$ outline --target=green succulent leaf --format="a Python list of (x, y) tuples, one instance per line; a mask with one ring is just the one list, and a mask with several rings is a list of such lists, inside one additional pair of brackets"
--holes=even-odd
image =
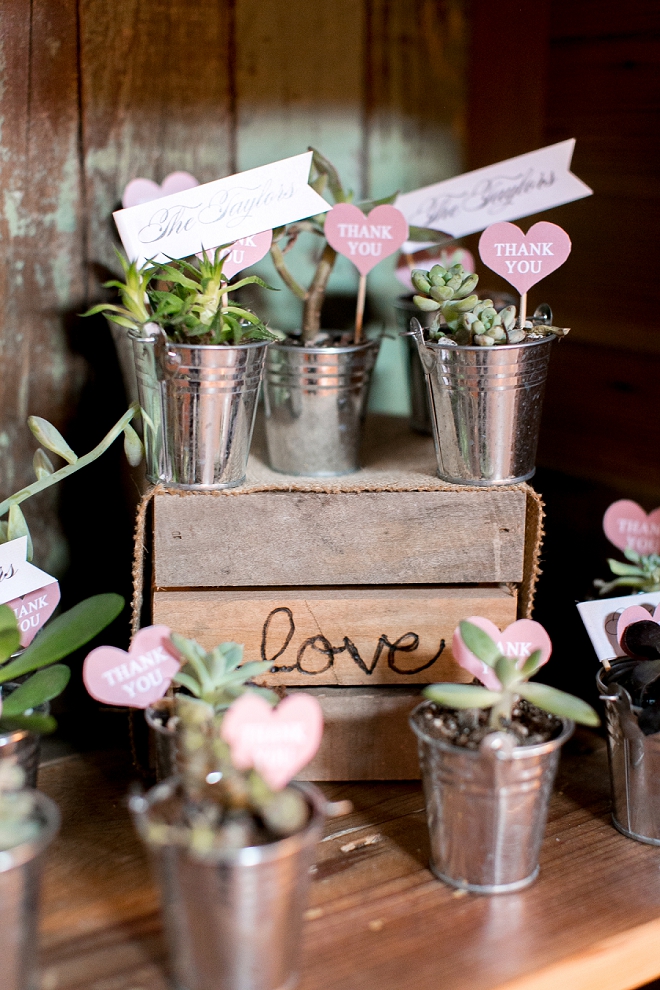
[(39, 713), (35, 713), (31, 715), (19, 715), (11, 717), (0, 717), (0, 731), (5, 732), (11, 732), (25, 730), (41, 735), (51, 734), (57, 727), (56, 719), (52, 716)]
[(70, 670), (66, 665), (56, 664), (43, 670), (39, 670), (3, 699), (2, 712), (3, 717), (10, 717), (22, 715), (34, 709), (60, 695), (66, 686), (70, 678)]
[(37, 478), (40, 479), (54, 473), (54, 467), (50, 460), (43, 449), (38, 448), (33, 457), (33, 469)]
[(33, 559), (33, 545), (31, 535), (23, 513), (18, 504), (14, 504), (9, 507), (7, 530), (7, 537), (9, 541), (25, 536), (27, 537), (27, 558), (29, 562)]
[(496, 644), (487, 633), (477, 626), (466, 621), (461, 621), (459, 625), (461, 638), (469, 651), (480, 660), (490, 667), (495, 668), (501, 654)]
[(620, 576), (644, 576), (644, 571), (639, 567), (632, 564), (625, 564), (614, 559), (608, 559), (608, 564), (613, 574)]
[(130, 424), (126, 424), (124, 428), (124, 449), (127, 460), (132, 467), (137, 467), (141, 462), (144, 454), (144, 450), (141, 439)]
[(495, 673), (503, 688), (508, 689), (518, 681), (521, 680), (521, 673), (517, 668), (515, 661), (501, 655), (497, 659), (495, 666)]
[(536, 650), (528, 657), (520, 670), (520, 674), (524, 680), (532, 676), (539, 670), (542, 665), (541, 661), (542, 655), (542, 650)]
[(347, 201), (347, 196), (342, 186), (338, 172), (332, 163), (317, 150), (310, 146), (308, 150), (313, 151), (313, 164), (317, 172), (327, 176), (329, 190), (333, 198), (336, 203)]
[(10, 607), (4, 604), (0, 606), (0, 663), (4, 663), (20, 646), (20, 633), (15, 614)]
[(490, 708), (502, 699), (501, 692), (493, 692), (484, 687), (473, 685), (453, 683), (431, 685), (424, 689), (423, 693), (426, 698), (439, 704), (461, 709), (478, 708)]
[(193, 677), (181, 671), (179, 671), (172, 676), (172, 681), (187, 689), (193, 695), (198, 699), (200, 696), (200, 687), (198, 681)]
[(596, 726), (600, 725), (600, 719), (594, 709), (584, 701), (574, 696), (547, 685), (536, 682), (521, 683), (517, 688), (517, 693), (538, 707), (557, 716), (569, 718), (579, 723), (589, 726)]
[(57, 454), (70, 464), (76, 463), (78, 457), (65, 440), (59, 431), (49, 422), (41, 417), (31, 415), (28, 419), (28, 425), (33, 434), (42, 446)]
[(21, 655), (0, 670), (0, 684), (59, 661), (87, 643), (97, 635), (121, 613), (125, 604), (123, 597), (113, 592), (90, 597), (60, 615), (45, 626)]

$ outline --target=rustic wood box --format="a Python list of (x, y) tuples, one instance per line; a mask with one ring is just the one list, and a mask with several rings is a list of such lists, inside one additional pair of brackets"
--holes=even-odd
[(186, 493), (157, 487), (146, 496), (139, 514), (136, 566), (136, 601), (142, 600), (143, 550), (148, 549), (151, 617), (209, 647), (229, 638), (245, 644), (247, 659), (265, 659), (273, 664), (261, 683), (314, 691), (324, 709), (327, 727), (322, 749), (306, 774), (311, 779), (404, 779), (418, 776), (414, 739), (406, 726), (408, 713), (419, 698), (420, 685), (434, 681), (470, 679), (451, 656), (451, 635), (459, 620), (475, 613), (487, 616), (501, 627), (531, 610), (541, 534), (542, 507), (538, 496), (528, 485), (485, 489), (449, 486), (436, 479), (432, 441), (410, 433), (404, 421), (375, 416), (368, 426), (366, 467), (354, 475), (326, 481), (291, 478), (270, 471), (257, 451), (251, 456), (247, 480), (240, 488), (218, 493)]

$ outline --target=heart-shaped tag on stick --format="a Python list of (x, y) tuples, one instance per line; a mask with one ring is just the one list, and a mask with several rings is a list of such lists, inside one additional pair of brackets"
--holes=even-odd
[[(227, 279), (231, 279), (237, 273), (257, 263), (268, 253), (272, 242), (272, 230), (269, 230), (238, 240), (226, 249), (223, 255), (224, 259), (223, 272)], [(207, 257), (212, 259), (215, 250), (205, 250)], [(202, 257), (201, 253), (197, 256)]]
[(189, 173), (184, 171), (177, 171), (166, 176), (161, 185), (149, 179), (137, 178), (130, 181), (125, 188), (122, 197), (122, 207), (127, 208), (135, 206), (196, 187), (199, 183), (197, 179)]
[(484, 264), (511, 284), (523, 295), (534, 285), (560, 267), (567, 259), (571, 251), (571, 241), (567, 233), (557, 225), (544, 220), (533, 225), (526, 234), (517, 226), (508, 222), (502, 222), (491, 225), (482, 233), (479, 243), (479, 253)]
[[(540, 623), (527, 619), (517, 620), (502, 631), (489, 619), (478, 616), (471, 616), (466, 621), (477, 626), (489, 635), (504, 656), (519, 659), (522, 664), (536, 650), (541, 650), (541, 666), (547, 662), (552, 652), (552, 643), (545, 629)], [(462, 639), (459, 626), (455, 631), (452, 642), (452, 650), (455, 660), (465, 669), (474, 675), (490, 690), (499, 690), (501, 685), (493, 669), (481, 661), (467, 648)]]
[(230, 744), (232, 761), (238, 770), (256, 769), (272, 790), (281, 790), (315, 755), (320, 745), (323, 729), (323, 717), (321, 707), (314, 697), (302, 693), (287, 697), (273, 709), (264, 699), (249, 691), (232, 704), (222, 722), (221, 736)]
[(625, 499), (616, 501), (606, 510), (603, 520), (603, 528), (606, 536), (614, 546), (621, 550), (630, 548), (641, 555), (660, 554), (660, 507), (648, 514), (634, 501)]
[(180, 667), (179, 655), (170, 639), (171, 630), (162, 624), (141, 628), (135, 636), (128, 652), (112, 646), (101, 646), (91, 651), (86, 657), (83, 667), (83, 680), (90, 695), (97, 700), (110, 705), (134, 707), (144, 709), (165, 695), (173, 677)]
[(60, 600), (60, 590), (58, 581), (54, 582), (6, 603), (14, 612), (19, 626), (21, 647), (27, 647), (32, 641), (36, 634), (51, 616)]

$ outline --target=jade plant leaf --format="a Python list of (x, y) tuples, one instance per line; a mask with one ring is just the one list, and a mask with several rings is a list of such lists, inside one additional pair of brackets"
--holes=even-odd
[(451, 707), (462, 709), (479, 708), (490, 708), (501, 699), (501, 693), (491, 691), (482, 686), (454, 683), (446, 683), (428, 686), (423, 693), (426, 698), (437, 703)]
[(0, 605), (0, 663), (2, 663), (12, 655), (20, 646), (20, 634), (15, 614), (7, 605)]
[(90, 641), (116, 618), (122, 611), (125, 603), (123, 597), (114, 593), (93, 596), (81, 602), (49, 623), (18, 658), (0, 669), (0, 684), (61, 660)]
[(579, 723), (590, 726), (596, 726), (600, 724), (600, 719), (592, 707), (582, 700), (550, 686), (536, 682), (528, 682), (517, 685), (516, 690), (522, 697), (548, 712), (555, 715), (572, 719)]
[(500, 651), (497, 646), (488, 634), (479, 627), (466, 621), (460, 622), (460, 633), (464, 644), (477, 658), (489, 666), (494, 668), (501, 655)]
[(4, 732), (10, 732), (18, 730), (25, 730), (30, 731), (36, 734), (43, 735), (52, 733), (57, 727), (56, 719), (52, 716), (39, 713), (35, 713), (30, 715), (21, 715), (10, 717), (4, 717), (0, 718), (0, 729)]
[(18, 716), (30, 711), (61, 694), (70, 679), (70, 670), (66, 665), (56, 664), (44, 670), (38, 671), (12, 691), (3, 701), (2, 713), (4, 717)]

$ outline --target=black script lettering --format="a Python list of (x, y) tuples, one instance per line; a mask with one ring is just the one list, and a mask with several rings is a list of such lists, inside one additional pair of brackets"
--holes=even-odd
[[(261, 655), (262, 661), (267, 662), (274, 663), (287, 649), (295, 632), (295, 627), (292, 610), (287, 607), (280, 607), (273, 610), (268, 616), (264, 624), (262, 632), (261, 651)], [(270, 626), (273, 619), (278, 613), (282, 613), (288, 617), (289, 627), (282, 646), (271, 658), (267, 654), (267, 639)], [(296, 664), (290, 665), (273, 666), (270, 672), (290, 672), (296, 669)]]
[[(301, 673), (312, 676), (323, 673), (334, 665), (334, 655), (344, 651), (344, 647), (337, 648), (333, 648), (325, 636), (320, 635), (309, 638), (302, 644), (298, 652), (296, 667)], [(328, 658), (325, 666), (314, 670), (305, 669), (302, 664), (305, 653), (309, 648), (319, 653), (323, 654)], [(322, 646), (317, 646), (318, 642)]]
[(372, 675), (384, 648), (389, 645), (386, 637), (380, 636), (374, 655), (371, 667), (368, 667), (362, 659), (357, 649), (352, 641), (347, 637), (344, 638), (344, 646), (342, 650), (336, 652), (342, 652), (346, 650), (357, 665), (366, 675)]
[(15, 575), (16, 571), (14, 567), (12, 563), (7, 570), (3, 567), (0, 567), (0, 581), (11, 579)]
[(141, 243), (149, 244), (190, 229), (195, 225), (195, 218), (191, 216), (185, 216), (185, 211), (198, 210), (201, 203), (194, 207), (188, 207), (184, 205), (179, 205), (159, 210), (153, 214), (148, 224), (139, 230), (138, 236)]
[(419, 637), (414, 632), (410, 632), (403, 635), (391, 645), (385, 638), (385, 643), (389, 647), (388, 654), (388, 666), (395, 672), (402, 675), (414, 675), (426, 669), (431, 666), (437, 661), (444, 650), (446, 642), (442, 639), (437, 653), (427, 662), (418, 667), (409, 669), (401, 669), (396, 664), (396, 651), (409, 653), (417, 650), (419, 643)]

